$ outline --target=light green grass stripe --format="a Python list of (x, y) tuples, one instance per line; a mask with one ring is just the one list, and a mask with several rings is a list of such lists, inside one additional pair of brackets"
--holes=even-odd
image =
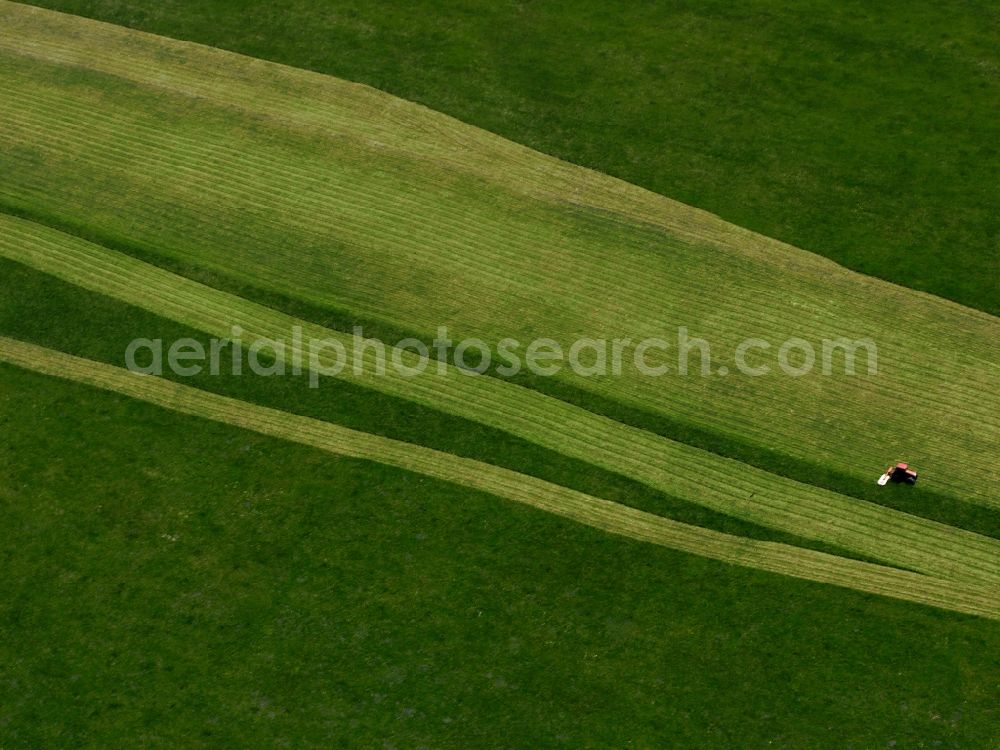
[[(0, 4), (0, 13), (16, 32), (0, 41), (14, 56), (92, 70), (88, 85), (67, 89), (61, 75), (10, 78), (9, 146), (43, 147), (50, 158), (71, 153), (73, 175), (48, 181), (29, 158), (26, 169), (40, 181), (33, 189), (11, 177), (12, 193), (44, 195), (66, 210), (86, 217), (90, 196), (57, 192), (88, 181), (76, 172), (86, 164), (97, 180), (120, 179), (136, 237), (157, 238), (154, 222), (167, 200), (179, 221), (193, 221), (191, 237), (208, 226), (229, 233), (215, 248), (188, 259), (288, 293), (322, 303), (334, 300), (360, 313), (431, 331), (450, 303), (464, 332), (495, 340), (518, 315), (546, 321), (560, 337), (598, 333), (588, 325), (639, 337), (678, 317), (723, 335), (760, 332), (778, 341), (792, 333), (816, 339), (826, 333), (877, 334), (884, 374), (870, 380), (773, 378), (765, 382), (630, 378), (581, 380), (575, 384), (642, 408), (683, 418), (808, 460), (818, 451), (844, 475), (865, 476), (887, 451), (912, 459), (950, 496), (1000, 508), (996, 482), (967, 483), (968, 470), (999, 445), (1000, 382), (991, 343), (1000, 333), (996, 319), (844, 272), (824, 261), (725, 224), (709, 215), (530, 151), (427, 110), (345, 82), (106, 26)], [(707, 241), (726, 250), (691, 255), (665, 243), (668, 275), (656, 256), (581, 239), (566, 246), (546, 227), (508, 219), (525, 207), (512, 195), (601, 210), (626, 233), (640, 220), (663, 227), (686, 241)], [(250, 118), (234, 121), (239, 136), (226, 140), (200, 122), (208, 106), (169, 128), (132, 92), (106, 74), (133, 81), (149, 91), (174, 93), (280, 125), (286, 135), (329, 136), (351, 147), (289, 156), (289, 139), (270, 133), (264, 141), (240, 142)], [(478, 179), (486, 200), (509, 214), (472, 211), (443, 198), (438, 188), (458, 172)], [(243, 207), (280, 237), (254, 258), (247, 254)], [(454, 281), (444, 307), (435, 295), (406, 288), (414, 267)], [(400, 169), (389, 183), (374, 178), (346, 179), (348, 167), (364, 161), (383, 169)], [(294, 250), (316, 239), (346, 241), (348, 249), (306, 259)], [(528, 304), (496, 314), (498, 304), (531, 299), (558, 298), (558, 315)], [(348, 284), (330, 285), (328, 270), (344, 262), (359, 264)], [(115, 107), (103, 108), (93, 98), (105, 87), (115, 91)], [(901, 399), (920, 404), (904, 415), (897, 407)], [(979, 470), (992, 479), (1000, 476), (992, 462)], [(671, 295), (684, 302), (680, 308), (661, 303)], [(119, 168), (135, 163), (140, 179)], [(682, 285), (668, 282), (687, 268)], [(705, 265), (702, 277), (690, 270)]]
[[(764, 256), (780, 251), (791, 266), (814, 264), (791, 246), (723, 221), (714, 215), (603, 174), (572, 165), (424, 107), (363, 85), (199, 44), (178, 41), (113, 25), (12, 2), (0, 0), (0, 18), (6, 33), (0, 36), (0, 48), (64, 65), (84, 67), (185, 96), (194, 96), (273, 120), (305, 132), (366, 131), (383, 148), (420, 153), (471, 173), (499, 178), (511, 189), (545, 198), (574, 197), (597, 208), (643, 218), (699, 242), (744, 246), (748, 252)], [(502, 173), (496, 174), (497, 163), (506, 165)], [(833, 262), (822, 261), (833, 270)]]
[[(614, 421), (524, 388), (494, 378), (469, 376), (448, 365), (439, 375), (434, 362), (422, 376), (403, 377), (390, 365), (383, 376), (375, 375), (375, 354), (368, 350), (357, 373), (349, 365), (338, 374), (363, 386), (494, 427), (553, 450), (634, 479), (666, 493), (745, 520), (825, 542), (874, 558), (941, 578), (998, 584), (1000, 580), (1000, 541), (806, 485)], [(125, 255), (29, 221), (0, 214), (0, 255), (219, 337), (229, 337), (232, 325), (240, 325), (248, 342), (257, 337), (285, 339), (289, 344), (288, 359), (293, 356), (291, 333), (294, 326), (302, 327), (302, 339), (333, 339), (340, 342), (351, 359), (355, 343), (350, 336), (288, 316), (242, 298), (203, 285)], [(410, 367), (419, 363), (414, 353), (400, 352), (401, 360)], [(319, 361), (324, 367), (333, 363), (329, 351)]]
[(993, 619), (1000, 620), (1000, 598), (992, 588), (975, 584), (949, 581), (782, 544), (747, 539), (677, 522), (488, 464), (225, 397), (155, 377), (136, 375), (125, 370), (0, 336), (0, 360), (37, 372), (118, 393), (184, 414), (205, 418), (324, 450), (337, 455), (378, 462), (454, 483), (537, 508), (608, 532), (729, 563)]

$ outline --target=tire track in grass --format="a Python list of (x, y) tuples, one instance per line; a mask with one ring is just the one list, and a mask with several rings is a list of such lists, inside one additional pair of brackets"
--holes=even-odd
[[(400, 376), (391, 365), (383, 376), (375, 375), (375, 353), (367, 350), (358, 374), (348, 365), (338, 375), (364, 386), (499, 429), (563, 454), (625, 476), (671, 495), (742, 519), (834, 545), (868, 557), (944, 579), (1000, 585), (1000, 541), (790, 480), (614, 421), (528, 389), (494, 378), (469, 376), (448, 365), (414, 377)], [(257, 337), (289, 339), (293, 326), (301, 326), (303, 342), (311, 338), (338, 340), (351, 359), (355, 344), (350, 336), (312, 324), (198, 283), (117, 252), (32, 222), (0, 214), (0, 255), (64, 280), (140, 307), (218, 337), (228, 337), (234, 323), (243, 327), (247, 342)], [(412, 368), (420, 363), (416, 354), (401, 351), (401, 361)], [(317, 362), (325, 367), (334, 363), (328, 351)], [(290, 344), (287, 358), (302, 354)]]
[(339, 456), (372, 461), (453, 483), (543, 510), (617, 535), (728, 563), (996, 620), (1000, 620), (1000, 599), (995, 588), (967, 582), (950, 581), (783, 544), (748, 539), (677, 522), (496, 466), (214, 394), (157, 377), (137, 375), (126, 370), (0, 336), (0, 361), (50, 376), (57, 377), (134, 398), (170, 410), (235, 426), (272, 437), (307, 445)]

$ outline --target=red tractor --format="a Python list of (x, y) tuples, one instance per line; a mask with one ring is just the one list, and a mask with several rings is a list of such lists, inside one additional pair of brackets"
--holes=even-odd
[(894, 466), (889, 466), (878, 481), (878, 485), (884, 485), (890, 482), (911, 485), (915, 485), (917, 478), (917, 472), (909, 468), (908, 463), (898, 463)]

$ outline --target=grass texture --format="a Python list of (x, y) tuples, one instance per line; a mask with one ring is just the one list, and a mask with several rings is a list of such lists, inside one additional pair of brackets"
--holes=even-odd
[(374, 461), (519, 502), (608, 532), (725, 562), (901, 599), (1000, 620), (1000, 602), (995, 586), (945, 580), (779, 544), (754, 541), (684, 524), (555, 485), (502, 468), (228, 398), (152, 376), (145, 376), (0, 336), (0, 361), (125, 395), (189, 415), (209, 419), (349, 457)]
[[(104, 746), (189, 747), (284, 745), (303, 748), (409, 746), (444, 748), (673, 746), (722, 749), (770, 743), (790, 748), (911, 746), (988, 747), (996, 740), (1000, 629), (995, 621), (718, 562), (605, 533), (536, 509), (368, 461), (352, 460), (0, 362), (0, 456), (4, 575), (0, 583), (0, 743), (10, 747)], [(84, 336), (85, 310), (66, 335)]]
[[(998, 593), (996, 466), (998, 374), (996, 317), (867, 278), (683, 204), (567, 163), (358, 84), (0, 1), (0, 430), (0, 505), (6, 544), (0, 595), (0, 745), (573, 747), (646, 746), (913, 746), (986, 747), (995, 744)], [(707, 207), (862, 269), (996, 313), (991, 253), (989, 122), (948, 129), (956, 108), (920, 116), (915, 170), (882, 169), (866, 149), (760, 149), (760, 132), (718, 116), (708, 128), (702, 99), (677, 92), (691, 116), (671, 123), (685, 144), (657, 154), (658, 126), (615, 139), (582, 112), (605, 94), (577, 86), (578, 104), (553, 96), (529, 111), (505, 105), (526, 92), (527, 77), (506, 75), (487, 97), (477, 96), (490, 65), (435, 84), (448, 55), (391, 70), (397, 60), (434, 46), (420, 30), (450, 16), (447, 34), (545, 34), (552, 22), (567, 33), (536, 48), (550, 63), (584, 25), (614, 33), (647, 11), (622, 8), (614, 23), (590, 23), (586, 7), (496, 5), (463, 18), (460, 5), (416, 20), (420, 6), (320, 9), (315, 3), (287, 3), (265, 34), (252, 31), (262, 15), (212, 2), (183, 9), (81, 0), (78, 10), (178, 34), (371, 82), (452, 113), (531, 145)], [(289, 378), (140, 378), (111, 365), (132, 336), (226, 335), (237, 322), (252, 335), (287, 337), (292, 326), (345, 343), (353, 321), (375, 332), (429, 338), (437, 324), (480, 338), (668, 335), (677, 324), (712, 342), (710, 377), (472, 379), (447, 366), (439, 377), (373, 377), (370, 358), (314, 391)], [(879, 375), (852, 378), (722, 377), (736, 340), (871, 336), (879, 343)], [(793, 12), (706, 6), (649, 11), (705, 20), (684, 55), (748, 15), (763, 19), (742, 49), (753, 50)], [(963, 8), (941, 30), (962, 36), (933, 66), (941, 86), (991, 84), (959, 65), (962, 54), (991, 58)], [(323, 35), (367, 16), (376, 35), (404, 22), (412, 40), (374, 38), (352, 53)], [(908, 457), (923, 473), (917, 492), (870, 487), (886, 460)], [(805, 56), (828, 28), (861, 23), (846, 6), (801, 29)], [(679, 29), (628, 36), (635, 66)], [(732, 153), (758, 150), (775, 168), (733, 168)], [(886, 190), (886, 179), (907, 175), (936, 190)], [(811, 129), (796, 95), (782, 116)], [(290, 47), (282, 23), (308, 17)], [(861, 184), (854, 181), (854, 157), (872, 166)], [(790, 184), (773, 178), (803, 154)]]
[[(711, 376), (563, 377), (573, 385), (625, 404), (788, 455), (796, 461), (819, 460), (853, 481), (869, 478), (890, 460), (906, 457), (948, 497), (997, 508), (996, 469), (979, 458), (995, 452), (1000, 429), (994, 418), (1000, 370), (993, 345), (999, 324), (990, 316), (847, 272), (823, 260), (605, 176), (562, 163), (421, 108), (359, 86), (219, 52), (7, 5), (4, 18), (18, 32), (3, 39), (6, 94), (11, 102), (4, 131), (6, 180), (0, 198), (8, 209), (223, 273), (274, 291), (406, 327), (428, 338), (438, 324), (448, 324), (455, 337), (476, 336), (491, 341), (549, 336), (565, 344), (579, 336), (639, 338), (684, 326), (713, 345)], [(738, 341), (751, 335), (779, 343), (794, 335), (818, 345), (822, 338), (872, 338), (879, 346), (879, 375), (746, 378), (717, 376)], [(971, 466), (986, 480), (967, 482)]]
[(722, 0), (677, 0), (646, 5), (561, 0), (540, 5), (510, 0), (489, 4), (467, 0), (441, 5), (397, 0), (376, 3), (343, 0), (333, 8), (313, 0), (291, 0), (278, 7), (259, 1), (209, 0), (196, 6), (173, 0), (152, 5), (134, 0), (35, 0), (40, 5), (365, 83), (538, 149), (715, 212), (727, 220), (824, 255), (855, 270), (943, 296), (997, 315), (1000, 311), (1000, 262), (995, 175), (1000, 168), (1000, 132), (995, 112), (1000, 95), (1000, 38), (996, 7), (979, 1), (946, 7), (924, 0), (900, 6), (814, 0), (790, 5), (757, 0), (736, 5)]
[[(355, 358), (355, 342), (350, 336), (300, 320), (175, 275), (131, 257), (21, 219), (0, 217), (0, 255), (223, 338), (237, 325), (251, 338), (282, 338), (296, 326), (301, 328), (302, 341), (328, 339), (340, 341), (353, 364), (339, 373), (363, 386), (511, 433), (530, 442), (627, 477), (684, 500), (749, 521), (925, 573), (958, 580), (1000, 581), (1000, 541), (793, 481), (602, 417), (536, 392), (494, 378), (469, 376), (450, 366), (415, 376), (403, 375), (391, 368), (382, 376), (375, 373), (375, 353), (367, 347)], [(305, 352), (290, 340), (286, 359), (310, 366)], [(330, 367), (333, 355), (327, 349), (318, 359), (319, 365)], [(401, 352), (401, 360), (412, 368), (418, 355)]]

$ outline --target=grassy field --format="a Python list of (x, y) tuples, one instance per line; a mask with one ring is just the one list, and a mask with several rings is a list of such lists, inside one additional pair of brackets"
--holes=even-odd
[(39, 0), (42, 5), (363, 82), (573, 162), (588, 166), (717, 213), (731, 221), (826, 256), (857, 270), (1000, 314), (1000, 234), (994, 176), (1000, 168), (1000, 127), (994, 114), (1000, 86), (1000, 34), (996, 7), (976, 1), (946, 8), (924, 0), (901, 7), (813, 0), (789, 6), (759, 0), (734, 6), (721, 0), (609, 6), (599, 2), (456, 2), (445, 8), (421, 2), (339, 2), (333, 7), (310, 0), (293, 0), (279, 6), (256, 1), (208, 0), (194, 8), (177, 0), (150, 4), (124, 0)]
[(988, 747), (996, 737), (999, 630), (992, 622), (720, 564), (623, 539), (465, 489), (168, 412), (137, 401), (0, 365), (0, 464), (9, 480), (0, 484), (5, 536), (0, 625), (0, 736), (8, 747), (142, 745), (155, 747), (284, 744), (293, 746), (586, 747), (679, 745), (703, 748), (774, 744), (789, 747), (843, 746)]
[[(552, 159), (413, 105), (346, 82), (0, 3), (0, 98), (0, 419), (0, 503), (7, 546), (0, 609), (0, 745), (568, 746), (988, 747), (996, 743), (1000, 561), (994, 484), (968, 485), (966, 469), (997, 449), (997, 318), (844, 271), (831, 263), (630, 185)], [(354, 346), (345, 332), (358, 321), (387, 336), (428, 335), (442, 322), (457, 336), (639, 336), (681, 323), (726, 350), (742, 335), (873, 335), (881, 342), (879, 376), (857, 378), (701, 379), (470, 378), (447, 366), (441, 376), (372, 377), (370, 363), (309, 390), (304, 379), (218, 376), (137, 378), (119, 369), (130, 338), (226, 335), (234, 322), (253, 335), (286, 336), (292, 326)], [(871, 487), (887, 443), (919, 460), (924, 478), (916, 493)], [(893, 409), (904, 395), (921, 405), (908, 419)]]
[[(943, 569), (931, 562), (917, 573), (852, 560), (785, 545), (750, 540), (676, 522), (657, 515), (587, 495), (516, 472), (415, 445), (252, 404), (154, 377), (139, 378), (125, 370), (0, 336), (0, 361), (125, 395), (192, 416), (204, 418), (323, 450), (338, 456), (369, 460), (528, 505), (614, 534), (730, 563), (920, 603), (1000, 621), (1000, 598), (997, 594), (997, 576), (989, 570), (989, 563), (1000, 559), (995, 549), (955, 548), (958, 553)], [(937, 541), (925, 529), (917, 529), (909, 543)], [(901, 524), (884, 526), (899, 533)]]
[[(811, 340), (869, 337), (880, 345), (878, 377), (645, 377), (628, 367), (622, 377), (575, 378), (578, 388), (805, 460), (817, 459), (857, 482), (900, 454), (924, 467), (941, 493), (997, 508), (996, 482), (967, 482), (967, 470), (997, 446), (1000, 370), (992, 343), (1000, 330), (997, 319), (843, 271), (833, 265), (622, 183), (560, 163), (376, 92), (273, 66), (106, 29), (71, 39), (56, 19), (8, 13), (16, 33), (2, 42), (9, 107), (1, 201), (32, 216), (94, 232), (315, 303), (339, 305), (360, 315), (406, 326), (429, 338), (438, 324), (448, 324), (455, 338), (550, 337), (567, 344), (580, 336), (640, 339), (684, 326), (713, 344), (713, 374), (741, 340), (751, 335), (774, 342), (768, 364), (781, 341), (793, 336)], [(898, 409), (901, 398), (919, 402), (918, 409)], [(992, 479), (999, 472), (988, 464), (979, 469)], [(66, 65), (79, 57), (88, 67)]]
[[(495, 378), (471, 378), (450, 367), (444, 372), (405, 377), (392, 371), (376, 377), (373, 352), (368, 351), (361, 373), (346, 368), (342, 374), (369, 388), (504, 431), (593, 466), (624, 475), (661, 492), (746, 520), (932, 575), (997, 583), (1000, 579), (1000, 542), (792, 481), (604, 418)], [(297, 323), (304, 339), (338, 339), (353, 362), (354, 342), (346, 335), (293, 319), (243, 299), (205, 287), (132, 258), (23, 220), (0, 217), (6, 235), (0, 242), (0, 255), (20, 260), (72, 283), (122, 300), (220, 337), (227, 335), (235, 322), (249, 338), (279, 339)], [(329, 354), (320, 364), (329, 365)]]
[[(997, 713), (991, 697), (1000, 667), (984, 655), (995, 653), (996, 627), (987, 622), (742, 569), (716, 570), (680, 553), (641, 551), (504, 503), (486, 513), (473, 494), (392, 470), (343, 461), (179, 416), (0, 365), (0, 423), (9, 439), (0, 446), (5, 530), (10, 540), (3, 614), (4, 738), (12, 746), (142, 741), (151, 745), (277, 742), (321, 746), (342, 742), (492, 747), (502, 743), (483, 724), (502, 730), (509, 744), (548, 746), (656, 745), (666, 736), (679, 745), (728, 747), (741, 739), (807, 748), (822, 743), (837, 726), (847, 745), (942, 743), (943, 747), (988, 745)], [(336, 380), (313, 392), (288, 379), (194, 378), (201, 386), (502, 464), (701, 525), (768, 540), (776, 537), (642, 492), (643, 487), (467, 423), (452, 422)], [(0, 330), (114, 363), (135, 331), (174, 340), (197, 332), (3, 261)]]
[[(341, 379), (331, 380), (318, 389), (309, 389), (307, 378), (235, 378), (231, 362), (223, 362), (222, 378), (206, 372), (186, 379), (167, 371), (165, 377), (224, 395), (340, 425), (525, 472), (545, 480), (693, 524), (763, 540), (780, 541), (845, 554), (843, 550), (757, 526), (663, 494), (633, 480), (514, 437), (510, 433), (453, 416)], [(139, 330), (154, 338), (173, 341), (188, 337), (201, 341), (206, 348), (211, 344), (207, 334), (97, 293), (90, 292), (10, 261), (0, 259), (4, 282), (0, 299), (0, 327), (8, 335), (107, 364), (122, 365), (122, 353)], [(245, 351), (240, 363), (241, 371), (249, 371), (249, 360)]]

